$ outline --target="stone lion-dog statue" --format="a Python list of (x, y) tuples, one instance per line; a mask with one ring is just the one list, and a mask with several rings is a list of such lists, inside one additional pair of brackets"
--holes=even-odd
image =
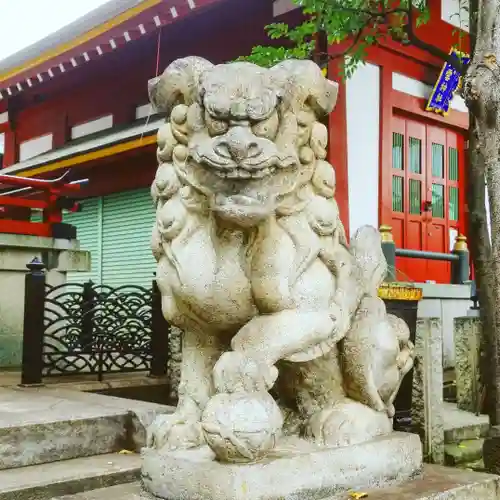
[(348, 244), (335, 199), (335, 171), (327, 161), (328, 130), (323, 122), (336, 104), (338, 85), (324, 77), (319, 67), (311, 61), (287, 60), (268, 69), (246, 62), (215, 65), (200, 57), (187, 57), (172, 62), (161, 76), (149, 82), (151, 104), (167, 118), (158, 131), (158, 169), (151, 190), (157, 210), (151, 245), (157, 262), (157, 277), (165, 319), (184, 331), (178, 407), (173, 414), (158, 416), (149, 429), (146, 446), (168, 451), (191, 448), (208, 444), (220, 461), (239, 463), (260, 460), (274, 448), (281, 435), (295, 435), (324, 447), (350, 446), (392, 432), (393, 402), (405, 374), (412, 368), (414, 355), (406, 323), (388, 314), (377, 292), (387, 270), (377, 229), (362, 226)]

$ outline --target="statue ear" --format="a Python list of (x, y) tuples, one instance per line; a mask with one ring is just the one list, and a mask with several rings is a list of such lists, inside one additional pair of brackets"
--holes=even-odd
[(155, 111), (170, 114), (171, 110), (178, 104), (185, 104), (188, 106), (196, 102), (200, 89), (200, 78), (203, 73), (213, 67), (212, 63), (200, 57), (191, 56), (181, 59), (177, 59), (169, 65), (161, 76), (151, 79), (148, 83), (148, 90), (150, 101), (153, 106)]
[(334, 108), (336, 103), (338, 92), (338, 84), (325, 78), (319, 66), (312, 61), (308, 60), (286, 60), (276, 65), (270, 69), (272, 78), (283, 97), (283, 101), (293, 107), (295, 103), (300, 106), (306, 103), (313, 109), (318, 116), (322, 116), (330, 113)]
[(332, 112), (336, 104), (338, 93), (338, 83), (334, 82), (323, 77), (323, 80), (319, 79), (315, 85), (311, 87), (310, 95), (308, 100), (310, 105), (318, 115), (325, 115)]

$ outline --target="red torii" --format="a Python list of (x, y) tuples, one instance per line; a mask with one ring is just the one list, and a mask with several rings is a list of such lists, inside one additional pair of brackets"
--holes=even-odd
[(74, 212), (80, 209), (79, 204), (65, 196), (79, 191), (83, 181), (72, 183), (65, 182), (69, 171), (58, 178), (50, 180), (23, 177), (4, 174), (0, 174), (0, 185), (23, 188), (30, 190), (41, 191), (41, 199), (30, 199), (0, 193), (0, 206), (12, 206), (43, 210), (43, 222), (36, 222), (8, 219), (0, 219), (0, 233), (7, 233), (48, 237), (73, 238), (77, 236), (73, 227), (62, 222), (62, 210), (66, 209)]

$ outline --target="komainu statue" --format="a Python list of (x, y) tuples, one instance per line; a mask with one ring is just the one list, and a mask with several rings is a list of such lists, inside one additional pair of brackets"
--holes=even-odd
[(338, 86), (324, 77), (314, 62), (289, 60), (267, 69), (245, 62), (216, 65), (195, 56), (174, 61), (161, 76), (150, 83), (150, 98), (156, 109), (168, 118), (158, 133), (158, 170), (151, 190), (157, 208), (151, 246), (158, 263), (157, 276), (165, 318), (184, 331), (178, 407), (174, 414), (159, 416), (148, 431), (148, 447), (166, 451), (186, 449), (208, 444), (220, 462), (244, 463), (259, 460), (272, 451), (281, 435), (295, 435), (323, 448), (343, 447), (361, 443), (392, 432), (393, 402), (405, 374), (412, 368), (414, 354), (406, 323), (386, 313), (383, 301), (376, 295), (387, 268), (377, 230), (368, 226), (360, 228), (348, 244), (335, 199), (335, 169), (327, 161), (328, 130), (323, 121), (334, 108)]

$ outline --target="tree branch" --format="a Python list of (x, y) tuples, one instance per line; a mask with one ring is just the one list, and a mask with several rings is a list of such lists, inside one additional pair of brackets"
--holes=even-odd
[[(360, 40), (362, 33), (367, 26), (376, 19), (383, 18), (385, 21), (389, 15), (396, 14), (406, 14), (408, 23), (402, 27), (407, 36), (406, 43), (426, 52), (439, 59), (449, 64), (463, 76), (468, 68), (458, 59), (434, 45), (428, 43), (422, 40), (415, 34), (414, 27), (414, 15), (412, 6), (410, 1), (408, 9), (400, 7), (388, 10), (374, 11), (363, 9), (359, 9), (344, 7), (334, 9), (339, 12), (350, 12), (356, 14), (364, 14), (368, 16), (364, 26), (358, 33), (352, 45), (347, 50), (340, 54), (333, 56), (333, 58), (341, 57), (353, 49)], [(403, 44), (404, 40), (395, 40)]]
[(463, 64), (460, 60), (440, 49), (436, 46), (428, 43), (422, 40), (415, 34), (413, 26), (414, 24), (413, 10), (410, 3), (410, 7), (407, 12), (408, 18), (408, 22), (403, 28), (408, 38), (407, 42), (415, 47), (425, 51), (435, 57), (447, 62), (463, 76), (466, 72), (467, 66)]
[(356, 34), (351, 44), (342, 52), (338, 54), (332, 55), (328, 55), (329, 60), (334, 60), (340, 57), (343, 57), (353, 50), (356, 45), (358, 44), (361, 39), (363, 33), (366, 28), (368, 23), (366, 23), (363, 27), (362, 26)]

